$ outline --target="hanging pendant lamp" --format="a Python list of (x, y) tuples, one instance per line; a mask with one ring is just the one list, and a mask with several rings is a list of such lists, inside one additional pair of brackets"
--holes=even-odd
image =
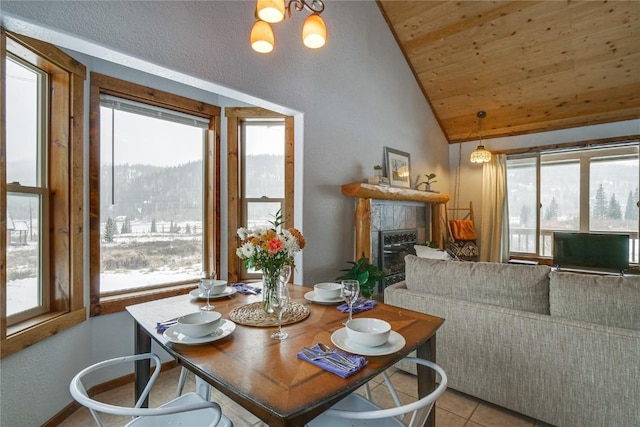
[(319, 16), (324, 10), (324, 0), (256, 0), (255, 16), (257, 20), (254, 24), (251, 31), (251, 45), (254, 50), (260, 53), (268, 53), (274, 50), (275, 44), (275, 40), (273, 31), (270, 25), (281, 22), (291, 17), (292, 8), (298, 11), (302, 11), (306, 9), (312, 13), (306, 19), (303, 26), (302, 35), (303, 42), (305, 46), (311, 49), (317, 49), (322, 47), (326, 44), (327, 36), (327, 29), (323, 19)]
[(478, 122), (479, 144), (475, 150), (471, 153), (470, 160), (473, 163), (483, 163), (490, 162), (491, 158), (491, 152), (485, 149), (482, 143), (482, 132), (481, 134), (482, 127), (481, 125), (482, 119), (486, 117), (486, 112), (481, 110), (477, 112)]

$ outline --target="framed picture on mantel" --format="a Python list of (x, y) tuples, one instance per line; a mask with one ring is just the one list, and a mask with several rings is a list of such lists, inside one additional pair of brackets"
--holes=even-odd
[(386, 176), (389, 178), (391, 187), (392, 186), (411, 188), (410, 175), (410, 154), (388, 147), (384, 147), (384, 158), (386, 170)]

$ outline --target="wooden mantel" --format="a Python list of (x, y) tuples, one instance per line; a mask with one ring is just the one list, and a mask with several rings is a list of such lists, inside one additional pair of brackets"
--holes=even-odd
[(399, 201), (414, 201), (432, 204), (432, 225), (431, 233), (439, 243), (442, 248), (442, 237), (440, 220), (442, 207), (450, 200), (450, 195), (416, 190), (405, 188), (375, 185), (364, 183), (352, 183), (341, 186), (344, 195), (356, 198), (355, 225), (355, 241), (356, 260), (363, 256), (371, 259), (372, 255), (371, 246), (371, 199)]
[(342, 186), (342, 191), (344, 195), (351, 197), (375, 199), (388, 200), (411, 201), (416, 201), (426, 203), (434, 203), (439, 204), (446, 203), (450, 200), (450, 196), (445, 194), (416, 190), (405, 188), (385, 186), (362, 183), (351, 183)]

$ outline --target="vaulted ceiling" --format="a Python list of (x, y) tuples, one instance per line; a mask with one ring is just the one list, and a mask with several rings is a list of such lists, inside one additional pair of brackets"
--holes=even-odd
[(414, 1), (378, 0), (378, 4), (450, 143), (478, 139), (478, 110), (484, 110), (488, 114), (482, 121), (482, 136), (486, 138), (516, 135), (640, 118), (640, 1)]

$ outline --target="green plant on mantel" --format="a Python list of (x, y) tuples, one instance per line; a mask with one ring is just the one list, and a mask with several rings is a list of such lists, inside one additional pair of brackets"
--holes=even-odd
[(377, 282), (383, 279), (386, 274), (376, 266), (369, 263), (369, 258), (363, 257), (356, 262), (352, 261), (347, 262), (353, 266), (347, 269), (339, 270), (345, 272), (347, 272), (335, 279), (338, 281), (345, 280), (357, 280), (360, 284), (360, 289), (363, 296), (367, 297), (371, 297), (375, 286)]
[(428, 189), (430, 186), (430, 185), (438, 181), (435, 180), (437, 174), (433, 173), (429, 173), (431, 174), (425, 174), (425, 181), (420, 182), (417, 186), (417, 187), (424, 184)]

